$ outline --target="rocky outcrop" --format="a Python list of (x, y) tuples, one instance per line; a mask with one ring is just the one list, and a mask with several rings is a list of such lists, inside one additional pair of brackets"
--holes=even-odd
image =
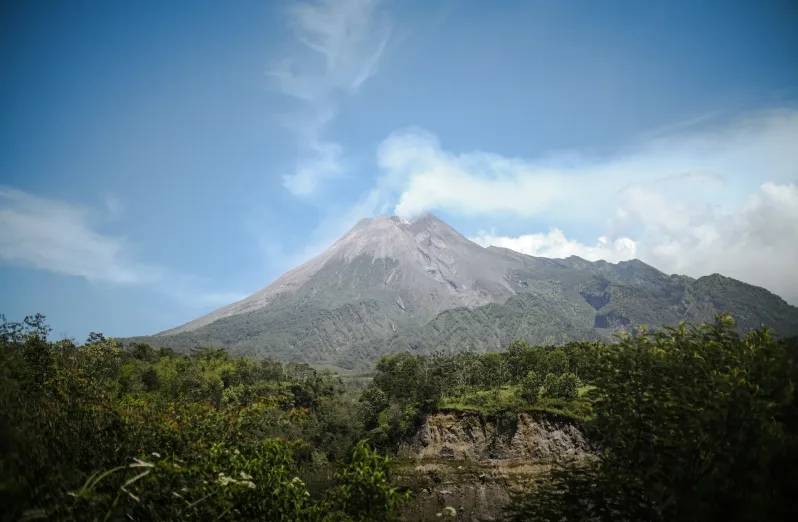
[(574, 422), (548, 414), (533, 414), (525, 413), (499, 418), (487, 419), (477, 413), (449, 412), (429, 416), (416, 434), (400, 447), (397, 458), (399, 482), (413, 490), (413, 501), (403, 510), (403, 519), (416, 521), (437, 520), (436, 514), (448, 506), (457, 510), (457, 521), (498, 520), (514, 489), (526, 489), (534, 486), (553, 465), (570, 463), (581, 464), (590, 459), (592, 454), (590, 444)]
[(581, 461), (589, 456), (589, 445), (583, 434), (573, 422), (546, 414), (534, 415), (524, 413), (502, 420), (487, 420), (477, 413), (440, 413), (428, 417), (417, 433), (399, 449), (399, 457), (423, 459), (444, 459), (478, 461), (491, 460), (523, 460), (552, 462)]

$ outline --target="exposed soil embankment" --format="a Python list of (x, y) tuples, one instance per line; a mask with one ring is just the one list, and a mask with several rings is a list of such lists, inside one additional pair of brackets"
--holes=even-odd
[(587, 440), (577, 426), (571, 421), (548, 414), (534, 414), (523, 413), (498, 419), (487, 419), (476, 413), (452, 413), (437, 413), (428, 417), (417, 433), (401, 447), (398, 456), (404, 458), (438, 458), (476, 461), (514, 459), (554, 461), (558, 462), (583, 459), (588, 455), (589, 449)]
[(397, 472), (400, 483), (411, 488), (415, 499), (403, 510), (403, 519), (410, 521), (437, 520), (436, 515), (448, 505), (456, 509), (458, 521), (497, 520), (508, 501), (511, 490), (533, 487), (536, 481), (556, 463), (583, 462), (590, 458), (590, 445), (574, 421), (547, 414), (521, 414), (488, 419), (477, 413), (447, 412), (429, 416), (419, 430), (399, 450), (397, 461)]

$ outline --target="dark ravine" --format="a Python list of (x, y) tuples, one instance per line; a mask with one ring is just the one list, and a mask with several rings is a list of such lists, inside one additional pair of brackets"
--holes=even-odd
[(365, 367), (381, 354), (399, 351), (461, 350), (496, 351), (516, 337), (534, 344), (556, 344), (572, 340), (612, 340), (617, 332), (641, 325), (675, 324), (683, 320), (693, 322), (712, 321), (718, 312), (730, 312), (743, 332), (765, 324), (784, 336), (798, 334), (798, 310), (770, 291), (716, 274), (696, 279), (678, 275), (667, 275), (638, 260), (617, 263), (591, 262), (574, 256), (564, 259), (538, 258), (495, 247), (484, 248), (472, 242), (429, 213), (411, 221), (385, 216), (362, 220), (323, 254), (292, 270), (252, 296), (159, 335), (124, 339), (184, 351), (200, 346), (222, 346), (232, 352), (314, 363), (331, 363), (347, 368)]
[(457, 510), (457, 520), (470, 521), (497, 520), (510, 498), (510, 492), (515, 489), (530, 489), (554, 464), (583, 463), (592, 457), (590, 445), (575, 422), (549, 415), (523, 413), (502, 421), (487, 419), (476, 413), (451, 412), (430, 415), (416, 434), (401, 447), (396, 465), (399, 485), (409, 487), (413, 493), (413, 499), (403, 510), (401, 519), (409, 521), (437, 520), (436, 514), (448, 506)]

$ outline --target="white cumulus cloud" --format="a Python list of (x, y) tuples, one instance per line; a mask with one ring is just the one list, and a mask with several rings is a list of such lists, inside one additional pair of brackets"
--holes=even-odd
[[(436, 136), (422, 129), (405, 129), (384, 139), (376, 155), (381, 174), (376, 186), (381, 202), (390, 202), (395, 214), (405, 217), (436, 210), (484, 219), (490, 232), (481, 232), (471, 239), (482, 245), (497, 245), (536, 256), (561, 257), (576, 255), (590, 260), (603, 259), (613, 262), (636, 257), (668, 273), (679, 273), (697, 277), (717, 272), (770, 290), (798, 305), (798, 192), (798, 110), (784, 109), (752, 113), (728, 122), (706, 117), (663, 128), (609, 156), (587, 157), (576, 151), (536, 158), (507, 157), (484, 151), (459, 152), (445, 149)], [(543, 217), (558, 227), (546, 232), (532, 229), (518, 237), (495, 231), (508, 216), (515, 216), (514, 228), (525, 221)], [(586, 245), (567, 235), (597, 229), (597, 241)]]
[(574, 255), (593, 261), (600, 259), (612, 262), (638, 258), (665, 272), (699, 277), (713, 273), (718, 273), (769, 289), (789, 302), (798, 305), (798, 200), (798, 187), (794, 184), (778, 184), (767, 182), (741, 206), (730, 211), (713, 211), (672, 201), (649, 188), (633, 187), (623, 191), (621, 202), (612, 224), (620, 229), (633, 225), (643, 227), (635, 240), (625, 236), (611, 241), (605, 236), (600, 237), (595, 245), (586, 245), (568, 238), (557, 228), (548, 233), (526, 234), (514, 237), (482, 232), (470, 239), (483, 246), (498, 246), (539, 257), (562, 258)]
[(546, 233), (525, 234), (515, 237), (497, 236), (494, 231), (488, 232), (481, 232), (469, 239), (482, 246), (494, 246), (506, 248), (532, 256), (552, 258), (566, 258), (573, 255), (590, 261), (603, 260), (614, 262), (629, 260), (637, 257), (637, 242), (627, 237), (622, 237), (610, 242), (603, 236), (599, 238), (594, 246), (589, 246), (567, 238), (560, 229), (555, 228)]
[(628, 189), (621, 208), (623, 216), (617, 219), (627, 222), (639, 222), (644, 227), (639, 239), (639, 258), (669, 273), (682, 273), (696, 277), (716, 272), (766, 288), (798, 305), (798, 207), (798, 188), (794, 183), (782, 184), (766, 182), (741, 205), (734, 209), (722, 211), (682, 205), (650, 190), (640, 188)]
[[(578, 151), (538, 158), (513, 158), (482, 151), (456, 152), (446, 150), (433, 134), (419, 129), (404, 130), (389, 136), (379, 147), (377, 157), (381, 173), (380, 185), (395, 198), (396, 215), (410, 216), (429, 210), (443, 210), (472, 215), (487, 215), (510, 212), (521, 217), (531, 217), (543, 214), (571, 221), (606, 217), (619, 191), (630, 185), (679, 178), (687, 190), (694, 180), (708, 179), (723, 180), (724, 189), (701, 195), (703, 202), (721, 205), (738, 204), (759, 185), (765, 181), (788, 182), (798, 178), (798, 111), (782, 110), (755, 114), (732, 122), (691, 131), (677, 126), (678, 133), (661, 135), (648, 141), (632, 145), (614, 155), (597, 158), (580, 155)], [(694, 194), (681, 194), (680, 199), (691, 198)]]

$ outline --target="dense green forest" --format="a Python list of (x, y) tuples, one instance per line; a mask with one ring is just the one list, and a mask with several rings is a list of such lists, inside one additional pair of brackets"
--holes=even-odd
[[(69, 340), (51, 341), (45, 319), (39, 315), (0, 325), (0, 493), (4, 520), (249, 520), (366, 521), (402, 518), (402, 505), (412, 501), (414, 492), (396, 486), (392, 456), (432, 412), (469, 412), (510, 422), (521, 412), (566, 418), (586, 433), (593, 448), (589, 462), (556, 467), (534, 486), (515, 493), (505, 513), (508, 520), (773, 520), (787, 518), (798, 495), (798, 403), (796, 397), (798, 342), (778, 339), (765, 327), (740, 337), (730, 316), (718, 316), (714, 325), (683, 325), (623, 336), (618, 343), (570, 342), (560, 346), (534, 346), (514, 340), (503, 352), (382, 356), (369, 374), (336, 374), (303, 364), (234, 357), (221, 349), (201, 348), (185, 355), (139, 343), (124, 345), (94, 333), (82, 345)], [(451, 506), (437, 515), (458, 518)]]

